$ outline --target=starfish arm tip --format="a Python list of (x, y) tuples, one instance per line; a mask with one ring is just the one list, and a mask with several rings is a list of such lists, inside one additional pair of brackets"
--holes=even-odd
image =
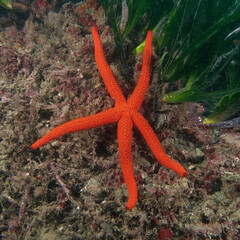
[(185, 171), (183, 172), (182, 172), (181, 176), (184, 178), (188, 177), (188, 173)]
[(187, 171), (186, 171), (182, 165), (177, 162), (174, 161), (173, 163), (173, 167), (171, 168), (169, 169), (171, 169), (178, 173), (181, 177), (186, 178), (188, 175)]
[(34, 145), (33, 143), (30, 147), (32, 151), (33, 150), (38, 149), (34, 147)]
[(130, 210), (135, 206), (137, 199), (129, 199), (129, 200), (126, 206), (124, 207), (128, 210)]
[(36, 142), (34, 143), (30, 146), (31, 150), (35, 150), (42, 146), (43, 144), (42, 145), (39, 141), (42, 139), (40, 139)]
[(130, 206), (126, 205), (125, 208), (126, 210), (130, 210), (135, 206)]

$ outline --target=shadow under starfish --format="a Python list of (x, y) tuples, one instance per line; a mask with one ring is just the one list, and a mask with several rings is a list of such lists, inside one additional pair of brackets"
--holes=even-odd
[(126, 183), (129, 194), (129, 199), (126, 208), (131, 209), (135, 206), (137, 199), (137, 187), (134, 175), (131, 158), (131, 140), (133, 123), (134, 123), (145, 139), (153, 154), (160, 163), (166, 167), (173, 170), (178, 173), (183, 177), (187, 177), (188, 174), (182, 166), (167, 156), (162, 147), (156, 135), (146, 120), (138, 111), (141, 105), (147, 90), (149, 83), (151, 74), (152, 42), (152, 32), (148, 30), (143, 56), (143, 60), (141, 72), (138, 82), (131, 96), (126, 100), (109, 66), (106, 61), (97, 28), (93, 26), (92, 31), (95, 49), (95, 57), (97, 65), (110, 96), (115, 100), (115, 106), (112, 108), (93, 115), (76, 119), (63, 124), (55, 128), (33, 144), (30, 146), (34, 150), (38, 148), (52, 140), (57, 138), (65, 134), (82, 130), (92, 128), (111, 123), (118, 122), (118, 138), (120, 162), (124, 179)]

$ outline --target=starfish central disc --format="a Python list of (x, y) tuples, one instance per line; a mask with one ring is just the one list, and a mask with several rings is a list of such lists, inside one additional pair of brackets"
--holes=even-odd
[(123, 113), (127, 113), (132, 116), (133, 113), (137, 111), (137, 110), (130, 107), (126, 104), (127, 105), (122, 105), (115, 107), (118, 109)]

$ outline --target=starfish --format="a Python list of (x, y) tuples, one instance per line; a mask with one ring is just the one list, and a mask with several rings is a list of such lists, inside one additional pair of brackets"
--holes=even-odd
[(151, 75), (152, 42), (152, 32), (148, 31), (144, 50), (142, 68), (138, 82), (131, 96), (126, 100), (105, 58), (97, 27), (93, 27), (92, 32), (95, 49), (95, 60), (106, 87), (110, 95), (115, 101), (115, 106), (111, 108), (93, 115), (76, 119), (63, 124), (53, 129), (40, 139), (30, 146), (34, 150), (38, 148), (52, 140), (57, 138), (65, 134), (82, 130), (92, 128), (111, 123), (118, 122), (118, 133), (117, 131), (119, 150), (119, 157), (124, 179), (129, 193), (129, 198), (126, 207), (127, 209), (131, 209), (135, 206), (137, 199), (137, 186), (133, 170), (131, 158), (131, 139), (133, 123), (137, 127), (146, 141), (156, 159), (163, 165), (168, 168), (173, 170), (178, 173), (183, 177), (187, 177), (188, 174), (182, 166), (167, 156), (162, 147), (155, 133), (144, 117), (138, 112), (147, 90)]

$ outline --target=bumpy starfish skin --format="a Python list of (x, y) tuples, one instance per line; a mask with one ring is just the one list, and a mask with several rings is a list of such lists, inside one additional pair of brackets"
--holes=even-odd
[(132, 209), (136, 203), (137, 199), (137, 187), (134, 175), (131, 158), (131, 140), (133, 123), (134, 123), (143, 136), (157, 160), (166, 167), (173, 170), (178, 173), (183, 177), (187, 177), (187, 173), (181, 165), (167, 156), (162, 147), (156, 135), (146, 120), (138, 111), (145, 95), (149, 84), (150, 77), (152, 50), (152, 33), (150, 30), (147, 35), (143, 56), (143, 60), (141, 72), (137, 85), (132, 94), (126, 102), (126, 100), (117, 82), (116, 81), (110, 68), (106, 61), (97, 28), (93, 26), (92, 31), (95, 49), (95, 57), (98, 68), (111, 97), (115, 99), (115, 107), (90, 116), (80, 118), (70, 121), (55, 128), (48, 133), (30, 147), (34, 150), (38, 148), (52, 140), (57, 138), (65, 134), (86, 129), (92, 128), (111, 123), (118, 122), (118, 138), (120, 162), (124, 179), (126, 183), (129, 194), (129, 200), (125, 208)]

